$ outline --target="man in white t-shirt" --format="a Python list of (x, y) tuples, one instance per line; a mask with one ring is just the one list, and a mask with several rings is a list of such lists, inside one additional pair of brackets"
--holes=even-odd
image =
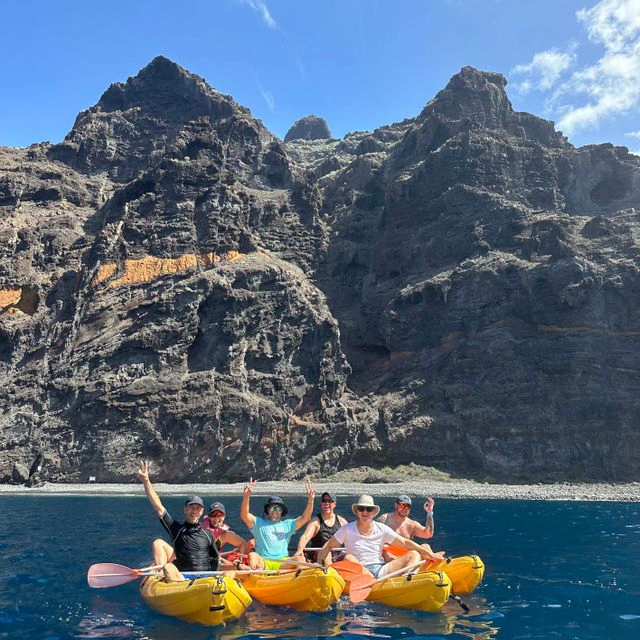
[[(373, 497), (369, 495), (361, 495), (357, 503), (352, 504), (352, 510), (358, 519), (341, 527), (323, 547), (318, 556), (318, 562), (322, 562), (331, 549), (340, 546), (345, 546), (345, 555), (344, 559), (358, 562), (367, 568), (375, 578), (383, 577), (387, 574), (418, 563), (421, 557), (428, 560), (442, 560), (443, 552), (435, 553), (410, 540), (399, 535), (388, 526), (374, 520), (381, 508), (374, 503)], [(385, 544), (393, 544), (408, 549), (408, 553), (387, 563), (383, 558), (382, 551)]]

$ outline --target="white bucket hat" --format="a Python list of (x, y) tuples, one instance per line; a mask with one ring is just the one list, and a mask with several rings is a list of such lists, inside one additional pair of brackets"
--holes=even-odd
[(380, 507), (374, 503), (374, 498), (370, 495), (364, 494), (359, 497), (358, 502), (352, 504), (352, 512), (357, 516), (359, 506), (364, 507), (374, 507), (373, 517), (377, 516), (380, 511)]

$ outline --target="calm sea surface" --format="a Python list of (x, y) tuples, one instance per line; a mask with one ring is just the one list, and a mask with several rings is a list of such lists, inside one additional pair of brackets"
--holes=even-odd
[[(486, 578), (474, 594), (463, 598), (472, 610), (465, 614), (453, 601), (439, 614), (405, 612), (367, 603), (355, 606), (345, 601), (325, 614), (311, 614), (253, 604), (242, 619), (226, 627), (210, 628), (183, 623), (152, 612), (141, 603), (135, 582), (109, 589), (93, 590), (86, 585), (86, 570), (94, 562), (115, 562), (134, 567), (151, 564), (150, 541), (163, 532), (144, 497), (0, 496), (0, 639), (127, 638), (170, 639), (299, 638), (458, 638), (515, 640), (520, 638), (569, 639), (636, 639), (640, 637), (640, 505), (636, 503), (599, 503), (477, 500), (438, 500), (436, 504), (436, 534), (432, 545), (452, 555), (479, 554), (486, 563)], [(204, 500), (224, 499), (232, 527), (242, 535), (248, 534), (237, 516), (241, 497), (208, 496)], [(181, 512), (182, 499), (168, 496), (163, 503), (178, 516)], [(303, 498), (289, 499), (290, 515), (302, 513)], [(339, 498), (338, 511), (348, 517), (352, 499)], [(263, 500), (257, 496), (253, 501), (253, 512), (260, 510)], [(392, 499), (380, 499), (384, 511), (392, 507)]]

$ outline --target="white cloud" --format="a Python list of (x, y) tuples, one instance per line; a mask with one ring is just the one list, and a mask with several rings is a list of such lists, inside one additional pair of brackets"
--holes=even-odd
[[(558, 123), (559, 128), (568, 134), (591, 127), (597, 127), (601, 121), (630, 111), (640, 105), (640, 2), (636, 0), (602, 0), (590, 9), (581, 9), (575, 16), (584, 24), (590, 40), (604, 47), (604, 54), (595, 63), (574, 74), (563, 89), (566, 103), (559, 108), (562, 115)], [(576, 100), (579, 95), (586, 96), (587, 104), (575, 105)]]
[(618, 52), (637, 41), (640, 24), (640, 3), (636, 0), (602, 0), (590, 9), (581, 9), (576, 13), (577, 19), (585, 24), (590, 39), (604, 44), (608, 51)]
[(628, 136), (640, 139), (640, 130), (638, 131), (625, 133), (626, 136)]
[(263, 0), (236, 0), (239, 2), (248, 6), (252, 9), (258, 12), (261, 16), (266, 25), (272, 28), (277, 28), (277, 24), (269, 12), (268, 8)]
[(567, 70), (574, 62), (576, 57), (574, 53), (562, 52), (555, 50), (549, 50), (536, 53), (528, 64), (521, 64), (516, 66), (511, 69), (511, 73), (515, 75), (529, 75), (533, 77), (525, 80), (516, 86), (523, 94), (534, 90), (540, 90), (545, 91), (551, 89), (557, 82), (560, 78), (563, 72)]
[(259, 82), (258, 87), (269, 109), (272, 113), (275, 112), (275, 100), (273, 94), (263, 89)]
[(546, 107), (557, 119), (558, 128), (568, 135), (589, 128), (597, 128), (601, 122), (629, 112), (640, 107), (640, 0), (601, 0), (589, 8), (576, 11), (576, 19), (584, 25), (588, 39), (603, 48), (602, 56), (594, 63), (572, 72), (564, 82), (560, 82), (560, 77), (577, 59), (573, 53), (566, 54), (553, 50), (537, 53), (529, 64), (516, 65), (511, 72), (530, 75), (518, 87), (522, 93), (535, 89), (544, 90), (555, 89), (546, 102)]

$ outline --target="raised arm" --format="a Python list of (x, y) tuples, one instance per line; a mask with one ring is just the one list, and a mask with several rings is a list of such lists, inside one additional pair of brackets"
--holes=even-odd
[(423, 526), (416, 522), (413, 531), (414, 536), (426, 539), (431, 538), (434, 534), (434, 527), (435, 529), (433, 513), (435, 502), (433, 498), (429, 497), (424, 504), (423, 507), (426, 513), (425, 525)]
[(165, 509), (149, 478), (149, 461), (142, 461), (137, 473), (138, 473), (139, 478), (143, 485), (148, 499), (153, 509), (158, 516), (161, 517), (165, 511)]
[(314, 518), (306, 527), (304, 531), (301, 535), (298, 542), (297, 550), (295, 555), (299, 556), (303, 555), (303, 551), (306, 546), (311, 539), (319, 532), (320, 526), (319, 522)]
[(250, 497), (257, 483), (251, 477), (245, 486), (243, 492), (243, 496), (240, 509), (240, 516), (242, 520), (249, 529), (253, 528), (256, 519), (255, 515), (251, 514), (249, 510), (250, 504)]
[(407, 538), (398, 535), (394, 540), (392, 544), (403, 547), (409, 550), (418, 551), (422, 557), (428, 560), (442, 560), (444, 557), (444, 552), (433, 552), (427, 545), (423, 546)]
[(307, 494), (307, 502), (306, 507), (302, 515), (295, 519), (295, 527), (296, 531), (309, 521), (313, 513), (315, 490), (310, 480), (306, 477), (305, 482), (305, 490)]

